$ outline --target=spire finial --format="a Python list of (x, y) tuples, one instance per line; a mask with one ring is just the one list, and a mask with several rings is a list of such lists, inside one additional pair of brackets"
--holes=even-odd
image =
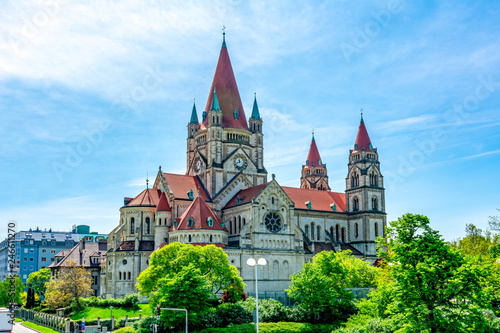
[(225, 37), (225, 33), (226, 27), (224, 24), (222, 29), (223, 33), (223, 40), (222, 47), (226, 47)]
[(147, 171), (146, 185), (146, 189), (150, 188), (149, 187), (149, 184), (148, 173)]
[(363, 122), (363, 108), (360, 109), (361, 117), (361, 122)]
[(312, 129), (312, 140), (314, 140), (314, 129)]

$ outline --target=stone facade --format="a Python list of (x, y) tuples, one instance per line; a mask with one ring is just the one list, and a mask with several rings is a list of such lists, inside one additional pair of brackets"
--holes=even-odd
[(172, 242), (180, 242), (198, 245), (214, 244), (224, 248), (230, 262), (237, 267), (249, 291), (254, 289), (254, 268), (245, 265), (248, 258), (266, 258), (267, 265), (259, 268), (259, 289), (264, 292), (282, 291), (289, 286), (291, 274), (295, 273), (319, 251), (349, 249), (357, 256), (371, 260), (376, 259), (375, 238), (383, 235), (386, 222), (383, 182), (377, 151), (373, 148), (362, 119), (353, 150), (349, 151), (349, 162), (345, 193), (330, 192), (326, 165), (321, 159), (314, 138), (305, 164), (302, 168), (300, 188), (280, 186), (273, 175), (269, 181), (264, 164), (264, 151), (263, 124), (255, 96), (251, 116), (247, 122), (224, 40), (201, 123), (194, 105), (187, 128), (187, 162), (185, 175), (166, 173), (160, 168), (152, 185), (133, 198), (125, 198), (118, 225), (108, 236), (108, 253), (102, 280), (104, 285), (103, 296), (118, 297), (135, 291), (136, 277), (149, 265), (149, 256), (156, 249)]

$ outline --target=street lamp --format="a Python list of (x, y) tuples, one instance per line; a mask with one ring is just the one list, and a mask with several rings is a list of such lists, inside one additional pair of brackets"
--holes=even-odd
[(254, 258), (249, 258), (247, 261), (247, 265), (251, 267), (255, 267), (255, 290), (256, 298), (255, 296), (256, 302), (256, 333), (259, 333), (259, 323), (258, 304), (258, 271), (257, 266), (265, 266), (267, 263), (266, 259), (262, 258), (259, 258), (257, 262)]
[(111, 314), (110, 313), (111, 318), (110, 318), (111, 320), (111, 331), (114, 331), (114, 320), (112, 312), (114, 307), (112, 306), (109, 307)]

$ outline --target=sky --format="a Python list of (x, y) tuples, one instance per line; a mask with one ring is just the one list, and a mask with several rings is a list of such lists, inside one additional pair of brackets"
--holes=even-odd
[(91, 230), (106, 234), (116, 226), (124, 197), (138, 195), (146, 186), (147, 177), (153, 183), (160, 165), (164, 172), (185, 173), (187, 127), (194, 99), (200, 116), (206, 102), (222, 42), (222, 29), (225, 25), (226, 41), (247, 118), (250, 116), (255, 92), (264, 124), (264, 164), (282, 186), (299, 186), (300, 170), (306, 159), (313, 130), (322, 159), (327, 165), (331, 190), (344, 192), (349, 149), (353, 147), (361, 111), (373, 145), (378, 149), (386, 191), (387, 220), (391, 222), (407, 212), (426, 215), (447, 241), (463, 237), (468, 222), (487, 230), (489, 216), (500, 215), (500, 114), (500, 1), (483, 1), (271, 1), (216, 0), (212, 1), (73, 1), (65, 0), (3, 1), (0, 16), (0, 239), (6, 238), (8, 221), (15, 221), (17, 230), (40, 228), (65, 231), (79, 224), (91, 225)]

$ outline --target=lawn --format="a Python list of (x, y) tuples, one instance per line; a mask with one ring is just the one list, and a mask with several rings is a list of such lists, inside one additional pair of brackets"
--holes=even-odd
[(23, 325), (38, 331), (44, 333), (59, 333), (59, 332), (53, 329), (28, 321), (25, 321), (21, 324)]
[[(111, 316), (111, 310), (108, 308), (96, 307), (92, 306), (84, 309), (78, 312), (71, 316), (71, 320), (81, 320), (83, 317), (87, 320), (93, 320), (99, 317), (102, 319), (109, 319)], [(139, 309), (135, 309), (116, 307), (112, 311), (113, 315), (116, 319), (120, 318), (124, 318), (126, 314), (130, 318), (138, 317), (140, 313), (144, 317), (151, 316), (152, 310), (149, 304), (138, 304)]]

